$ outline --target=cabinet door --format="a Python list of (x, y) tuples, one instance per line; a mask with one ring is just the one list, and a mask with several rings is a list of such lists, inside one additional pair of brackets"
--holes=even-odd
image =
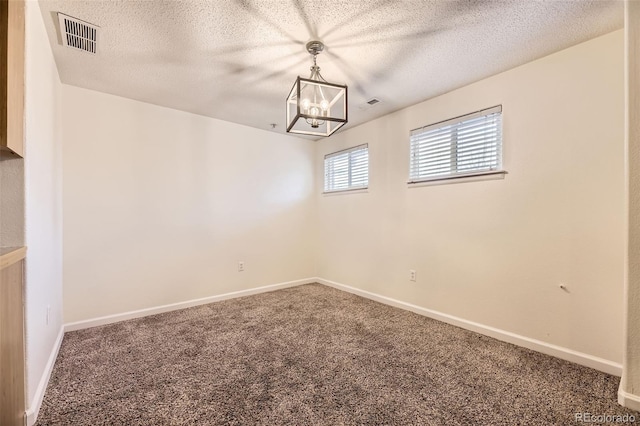
[(23, 293), (23, 265), (24, 261), (20, 260), (0, 270), (0, 425), (7, 426), (24, 426), (25, 403), (24, 324)]
[(25, 8), (24, 0), (0, 0), (0, 55), (2, 66), (0, 70), (0, 132), (0, 150), (11, 152), (22, 157), (24, 153), (24, 95), (25, 67), (24, 63), (25, 29)]

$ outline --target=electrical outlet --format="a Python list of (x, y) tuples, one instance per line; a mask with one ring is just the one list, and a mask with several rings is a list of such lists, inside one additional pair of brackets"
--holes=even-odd
[(50, 319), (50, 315), (51, 309), (50, 305), (47, 305), (46, 312), (46, 325), (49, 325)]
[(245, 266), (244, 261), (239, 261), (238, 264), (238, 272), (243, 272), (245, 270)]
[(410, 270), (409, 273), (409, 280), (414, 282), (416, 281), (416, 277), (417, 275), (415, 270)]

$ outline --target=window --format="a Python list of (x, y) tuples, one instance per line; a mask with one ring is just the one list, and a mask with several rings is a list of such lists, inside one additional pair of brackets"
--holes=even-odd
[(368, 187), (368, 145), (364, 144), (356, 147), (326, 155), (324, 162), (325, 173), (324, 186), (324, 192), (331, 192), (358, 189), (364, 189)]
[(430, 125), (411, 131), (410, 142), (410, 183), (433, 180), (445, 179), (486, 174), (505, 173), (502, 169), (502, 122), (501, 118), (502, 106), (497, 106), (488, 109)]

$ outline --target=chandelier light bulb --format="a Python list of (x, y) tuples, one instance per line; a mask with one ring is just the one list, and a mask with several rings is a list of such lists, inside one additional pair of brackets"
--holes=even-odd
[(303, 110), (308, 111), (310, 106), (310, 100), (306, 98), (305, 98), (301, 101), (301, 105), (303, 109)]
[(319, 115), (320, 110), (315, 106), (310, 109), (310, 115), (317, 116)]
[(324, 99), (320, 102), (320, 106), (323, 112), (325, 112), (327, 111), (329, 107), (329, 103), (328, 100)]

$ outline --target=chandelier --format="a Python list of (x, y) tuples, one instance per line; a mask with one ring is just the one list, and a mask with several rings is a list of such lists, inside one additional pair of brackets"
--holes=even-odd
[(287, 99), (287, 132), (299, 134), (319, 136), (329, 136), (341, 127), (347, 123), (347, 86), (327, 82), (322, 76), (316, 62), (318, 54), (324, 50), (324, 44), (319, 41), (311, 41), (306, 44), (307, 51), (312, 55), (313, 62), (309, 79), (298, 76)]

